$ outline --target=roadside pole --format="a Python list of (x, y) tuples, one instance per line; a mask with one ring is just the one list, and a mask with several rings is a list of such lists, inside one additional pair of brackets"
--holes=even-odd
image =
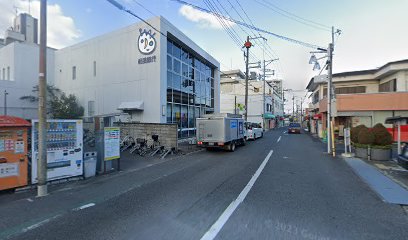
[(47, 32), (46, 28), (47, 24), (46, 20), (47, 2), (46, 0), (41, 0), (40, 13), (40, 39), (39, 74), (39, 109), (38, 113), (39, 117), (38, 136), (38, 166), (37, 170), (38, 180), (37, 196), (40, 197), (46, 196), (48, 194), (47, 187), (47, 157), (46, 134), (47, 119), (46, 112), (47, 105), (46, 92), (46, 58)]
[(245, 122), (247, 122), (248, 118), (248, 90), (249, 72), (249, 49), (252, 45), (249, 39), (251, 37), (247, 36), (247, 40), (244, 45), (244, 46), (246, 49), (246, 65), (245, 82)]

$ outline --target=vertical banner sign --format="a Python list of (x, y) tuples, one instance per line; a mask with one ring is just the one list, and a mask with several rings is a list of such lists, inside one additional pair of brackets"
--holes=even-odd
[(104, 160), (107, 161), (120, 158), (120, 128), (118, 127), (105, 127), (104, 130)]

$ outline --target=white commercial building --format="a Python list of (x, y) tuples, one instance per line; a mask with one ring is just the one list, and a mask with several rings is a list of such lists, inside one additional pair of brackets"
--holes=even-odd
[[(264, 82), (256, 80), (249, 80), (248, 89), (248, 122), (261, 123), (266, 130), (274, 127), (277, 119), (283, 116), (283, 103), (282, 96), (280, 93), (282, 88), (281, 85), (282, 81), (277, 81), (267, 80), (265, 83), (265, 100), (263, 94)], [(233, 70), (231, 71), (226, 71), (221, 74), (221, 96), (220, 113), (234, 113), (245, 114), (245, 75), (239, 70)], [(264, 114), (264, 109), (265, 107), (265, 116)]]
[(55, 85), (68, 94), (74, 94), (85, 109), (85, 117), (103, 117), (107, 125), (116, 120), (135, 121), (157, 123), (177, 123), (179, 127), (179, 137), (195, 136), (195, 118), (207, 113), (219, 112), (220, 97), (219, 82), (219, 62), (198, 46), (178, 29), (161, 16), (148, 20), (148, 24), (141, 22), (124, 28), (59, 50), (55, 53)]
[[(38, 115), (38, 103), (20, 99), (21, 97), (31, 95), (35, 97), (36, 93), (32, 91), (34, 86), (38, 85), (39, 59), (39, 47), (37, 43), (37, 20), (27, 14), (20, 14), (14, 21), (14, 25), (6, 31), (4, 39), (0, 39), (1, 43), (0, 48), (0, 115), (6, 113), (9, 115), (16, 116), (27, 119), (35, 119)], [(48, 83), (52, 85), (54, 77), (54, 49), (48, 48), (47, 51), (47, 75)]]

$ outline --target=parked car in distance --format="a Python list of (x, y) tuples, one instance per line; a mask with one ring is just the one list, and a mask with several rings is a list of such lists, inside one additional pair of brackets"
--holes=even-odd
[(401, 153), (398, 157), (398, 164), (403, 167), (403, 168), (408, 169), (408, 144), (406, 144), (403, 148)]
[(300, 123), (293, 123), (293, 122), (289, 124), (288, 131), (289, 135), (291, 133), (299, 133), (300, 135), (300, 131), (301, 127)]
[(247, 122), (246, 123), (246, 136), (247, 140), (255, 140), (258, 138), (264, 137), (263, 136), (263, 129), (261, 125), (257, 123)]

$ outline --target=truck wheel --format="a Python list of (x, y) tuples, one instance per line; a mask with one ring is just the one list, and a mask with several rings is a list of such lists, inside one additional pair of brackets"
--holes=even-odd
[(234, 152), (235, 151), (235, 147), (236, 147), (235, 143), (231, 143), (229, 146), (229, 150), (230, 152)]

